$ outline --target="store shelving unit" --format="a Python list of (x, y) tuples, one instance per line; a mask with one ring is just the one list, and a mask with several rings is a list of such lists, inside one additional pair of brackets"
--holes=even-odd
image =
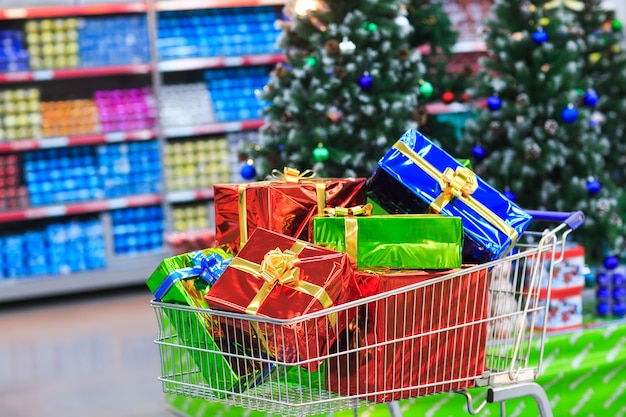
[[(104, 79), (123, 80), (127, 77), (141, 76), (146, 78), (156, 97), (158, 114), (155, 127), (117, 131), (0, 141), (0, 155), (21, 155), (28, 152), (52, 149), (63, 150), (78, 147), (88, 147), (137, 142), (156, 141), (159, 145), (160, 159), (153, 162), (162, 166), (164, 150), (171, 143), (202, 138), (206, 140), (241, 132), (255, 132), (263, 123), (262, 119), (248, 118), (197, 124), (169, 126), (162, 122), (162, 107), (158, 105), (166, 79), (185, 80), (185, 74), (195, 74), (208, 70), (250, 67), (266, 67), (268, 72), (275, 64), (284, 61), (283, 55), (275, 52), (249, 53), (233, 55), (203, 56), (161, 59), (156, 46), (159, 38), (158, 20), (160, 13), (201, 10), (271, 6), (278, 10), (285, 0), (147, 0), (123, 3), (20, 7), (0, 9), (0, 20), (14, 26), (33, 20), (73, 17), (91, 18), (138, 14), (146, 17), (152, 58), (150, 62), (71, 68), (52, 68), (0, 73), (0, 90), (37, 85), (48, 86), (60, 82), (88, 82), (98, 84)], [(165, 216), (165, 231), (173, 231), (172, 210), (179, 205), (195, 203), (212, 205), (213, 187), (191, 187), (187, 189), (167, 189), (166, 181), (162, 181), (162, 190), (158, 193), (142, 193), (120, 197), (14, 209), (0, 209), (0, 228), (7, 226), (16, 230), (26, 230), (34, 223), (87, 215), (98, 216), (104, 227), (107, 257), (107, 268), (61, 275), (39, 275), (30, 277), (4, 278), (0, 275), (0, 303), (9, 301), (143, 283), (162, 258), (171, 252), (166, 247), (141, 254), (117, 255), (114, 250), (111, 213), (116, 210), (160, 205)], [(429, 113), (466, 111), (468, 106), (457, 103), (451, 105), (429, 104)], [(485, 47), (478, 42), (465, 42), (458, 45), (457, 52), (480, 51)]]

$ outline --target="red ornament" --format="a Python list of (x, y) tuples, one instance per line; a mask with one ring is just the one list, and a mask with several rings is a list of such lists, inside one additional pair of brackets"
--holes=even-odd
[(470, 97), (468, 93), (464, 92), (463, 92), (461, 96), (461, 102), (468, 102), (470, 99)]
[(445, 104), (449, 104), (453, 102), (455, 97), (453, 92), (449, 91), (445, 91), (442, 96), (442, 100)]

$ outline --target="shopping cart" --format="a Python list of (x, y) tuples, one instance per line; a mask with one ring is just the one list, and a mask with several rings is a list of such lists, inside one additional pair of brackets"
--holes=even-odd
[[(488, 403), (500, 403), (500, 411), (504, 416), (506, 400), (530, 395), (536, 401), (541, 417), (553, 416), (544, 389), (534, 382), (541, 372), (547, 321), (538, 317), (547, 317), (553, 269), (562, 259), (567, 236), (585, 220), (582, 212), (569, 213), (532, 211), (533, 220), (562, 222), (556, 227), (540, 232), (527, 231), (504, 259), (445, 273), (318, 312), (287, 320), (188, 307), (152, 301), (159, 324), (158, 344), (162, 362), (161, 380), (165, 392), (213, 401), (284, 416), (306, 416), (353, 409), (374, 403), (386, 403), (393, 417), (401, 416), (398, 400), (443, 392), (459, 392), (467, 398), (468, 412), (475, 415)], [(304, 334), (314, 340), (328, 340), (327, 349), (311, 344), (304, 349), (283, 343)], [(477, 406), (468, 389), (482, 386), (487, 397)], [(402, 282), (403, 274), (391, 277)]]

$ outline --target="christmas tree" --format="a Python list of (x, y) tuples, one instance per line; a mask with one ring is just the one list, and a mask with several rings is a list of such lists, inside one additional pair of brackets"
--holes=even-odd
[(487, 98), (487, 108), (479, 112), (478, 119), (468, 121), (460, 149), (461, 154), (472, 152), (474, 168), (478, 174), (525, 208), (568, 212), (582, 209), (586, 216), (585, 226), (575, 234), (578, 239), (583, 242), (591, 255), (600, 258), (603, 246), (615, 247), (622, 232), (609, 222), (615, 209), (617, 189), (605, 166), (605, 161), (610, 149), (609, 141), (591, 118), (594, 107), (587, 93), (593, 90), (593, 81), (583, 74), (582, 43), (572, 14), (564, 10), (564, 2), (539, 0), (528, 1), (500, 0), (494, 5), (493, 18), (489, 20), (486, 41), (490, 56), (483, 62), (485, 69), (480, 75), (474, 96)]
[(282, 32), (278, 40), (280, 47), (285, 51), (286, 63), (278, 65), (270, 75), (270, 80), (259, 95), (268, 102), (264, 112), (265, 123), (260, 130), (260, 141), (257, 158), (260, 173), (263, 177), (273, 169), (281, 170), (286, 166), (304, 170), (313, 168), (319, 176), (330, 177), (369, 176), (373, 171), (378, 160), (409, 127), (417, 127), (411, 117), (421, 93), (423, 68), (419, 52), (409, 47), (407, 41), (412, 31), (402, 1), (390, 0), (295, 0), (287, 3), (284, 9), (285, 20), (281, 22)]

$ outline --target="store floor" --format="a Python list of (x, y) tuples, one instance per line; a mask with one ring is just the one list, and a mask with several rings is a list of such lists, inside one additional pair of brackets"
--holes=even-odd
[(136, 288), (123, 291), (117, 291), (44, 300), (25, 301), (17, 304), (0, 305), (0, 415), (10, 417), (174, 417), (173, 413), (167, 410), (160, 384), (156, 379), (160, 371), (159, 353), (153, 341), (157, 333), (157, 323), (149, 302), (151, 298), (147, 289)]

